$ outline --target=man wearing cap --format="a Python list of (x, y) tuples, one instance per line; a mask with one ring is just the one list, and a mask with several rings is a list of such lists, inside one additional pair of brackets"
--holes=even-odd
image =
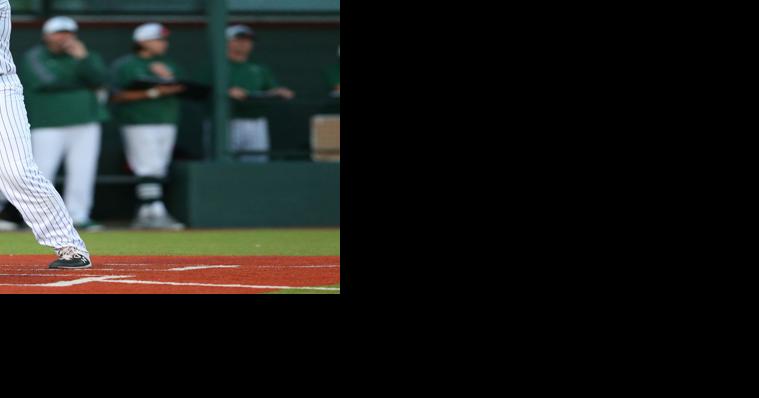
[(35, 46), (25, 54), (19, 73), (25, 87), (25, 97), (31, 132), (33, 155), (42, 174), (50, 181), (54, 181), (62, 162), (66, 162), (66, 174), (64, 200), (76, 228), (91, 231), (103, 228), (91, 220), (90, 214), (93, 204), (95, 183), (101, 140), (101, 122), (109, 118), (104, 99), (107, 69), (101, 55), (91, 51), (77, 38), (78, 26), (73, 19), (66, 17), (53, 17), (44, 24), (42, 31), (42, 44)]
[(148, 23), (138, 27), (133, 34), (134, 52), (117, 60), (111, 69), (113, 90), (111, 99), (115, 103), (114, 114), (121, 127), (127, 161), (139, 180), (135, 190), (140, 205), (132, 228), (138, 229), (184, 229), (183, 225), (170, 216), (163, 202), (163, 184), (172, 158), (180, 115), (180, 101), (177, 95), (184, 91), (185, 87), (177, 82), (182, 74), (177, 64), (167, 57), (169, 30), (157, 23)]
[[(279, 85), (270, 69), (262, 65), (248, 61), (254, 49), (256, 37), (255, 33), (250, 27), (243, 25), (236, 25), (228, 28), (226, 34), (228, 41), (228, 51), (231, 107), (230, 112), (230, 147), (233, 152), (268, 152), (270, 148), (269, 128), (265, 108), (253, 101), (248, 100), (253, 97), (274, 97), (289, 100), (295, 97), (295, 92)], [(240, 160), (255, 162), (266, 162), (270, 157), (266, 154), (239, 155)]]

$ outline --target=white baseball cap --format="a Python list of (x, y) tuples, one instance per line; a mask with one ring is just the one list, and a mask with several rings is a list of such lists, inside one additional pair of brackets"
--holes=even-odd
[(62, 16), (58, 16), (50, 19), (44, 24), (42, 30), (44, 34), (49, 34), (59, 32), (78, 32), (78, 24), (72, 19), (68, 17)]
[(228, 40), (242, 36), (246, 37), (255, 38), (256, 35), (253, 29), (245, 25), (234, 25), (226, 28), (226, 36)]
[(157, 23), (148, 23), (139, 26), (135, 30), (133, 36), (133, 41), (138, 42), (153, 40), (162, 39), (169, 37), (170, 31), (166, 27), (161, 24)]

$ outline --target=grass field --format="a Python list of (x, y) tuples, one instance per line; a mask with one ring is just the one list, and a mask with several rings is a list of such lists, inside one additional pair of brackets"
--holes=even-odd
[[(147, 285), (162, 289), (158, 293), (195, 293), (217, 293), (334, 294), (339, 292), (340, 229), (255, 229), (251, 230), (203, 230), (180, 232), (155, 232), (111, 231), (81, 234), (91, 253), (95, 267), (85, 275), (96, 283), (79, 283), (84, 278), (78, 278), (70, 273), (56, 274), (45, 269), (46, 261), (55, 259), (51, 250), (38, 245), (31, 232), (0, 233), (0, 268), (0, 286), (5, 286), (9, 291), (0, 289), (0, 293), (14, 293), (17, 285), (25, 287), (24, 293), (48, 292), (53, 286), (57, 288), (62, 284), (77, 293), (112, 293), (99, 286), (106, 285), (122, 288), (125, 283), (133, 289)], [(309, 281), (333, 281), (325, 285), (301, 285)], [(293, 289), (275, 288), (281, 280)], [(124, 289), (111, 289), (115, 293), (125, 293)], [(156, 293), (151, 290), (137, 293)], [(178, 270), (186, 272), (167, 272)]]

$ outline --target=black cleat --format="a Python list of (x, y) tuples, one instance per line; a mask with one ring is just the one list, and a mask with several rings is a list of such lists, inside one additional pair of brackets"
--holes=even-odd
[(67, 247), (59, 250), (57, 252), (59, 259), (49, 265), (49, 269), (87, 269), (92, 267), (91, 261), (86, 254), (75, 248), (71, 247)]

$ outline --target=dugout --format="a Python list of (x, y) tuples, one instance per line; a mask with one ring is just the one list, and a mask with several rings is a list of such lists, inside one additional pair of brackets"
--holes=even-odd
[[(284, 0), (275, 2), (251, 0), (209, 1), (156, 1), (133, 0), (128, 2), (101, 0), (11, 0), (14, 10), (13, 54), (18, 63), (25, 51), (39, 43), (42, 23), (50, 15), (70, 15), (80, 23), (80, 38), (110, 63), (130, 50), (132, 29), (145, 22), (158, 21), (172, 29), (171, 56), (193, 75), (213, 60), (224, 56), (224, 49), (210, 44), (223, 39), (223, 28), (229, 23), (247, 23), (257, 31), (258, 39), (253, 59), (272, 67), (281, 83), (296, 91), (298, 97), (290, 102), (274, 101), (267, 105), (271, 129), (272, 150), (270, 163), (260, 165), (240, 164), (223, 152), (224, 138), (214, 131), (224, 131), (226, 120), (223, 111), (210, 102), (184, 100), (171, 184), (168, 188), (168, 204), (179, 218), (192, 227), (301, 226), (339, 226), (339, 163), (312, 162), (310, 137), (313, 115), (340, 113), (339, 99), (330, 98), (324, 71), (338, 62), (337, 50), (340, 40), (339, 0)], [(120, 135), (116, 124), (109, 122), (104, 124), (103, 139), (93, 218), (103, 221), (126, 220), (132, 218), (135, 205), (131, 175), (126, 164)]]

